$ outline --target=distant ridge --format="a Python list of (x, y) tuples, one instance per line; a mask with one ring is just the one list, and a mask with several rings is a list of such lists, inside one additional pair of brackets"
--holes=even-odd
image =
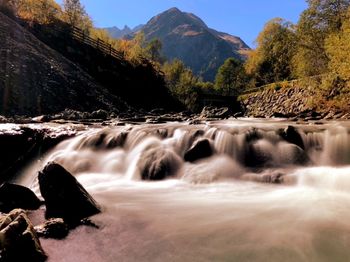
[(137, 32), (142, 29), (142, 27), (145, 25), (139, 25), (133, 28), (129, 28), (126, 24), (123, 29), (119, 29), (119, 28), (115, 26), (115, 27), (104, 28), (112, 37), (117, 38), (123, 38), (124, 36), (132, 34)]

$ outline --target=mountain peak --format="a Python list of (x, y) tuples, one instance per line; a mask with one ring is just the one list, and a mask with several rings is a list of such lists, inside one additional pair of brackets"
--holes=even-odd
[(164, 12), (167, 13), (182, 13), (182, 11), (176, 7), (173, 7), (171, 8)]
[(243, 50), (250, 49), (240, 38), (224, 33), (219, 32), (208, 27), (203, 20), (194, 14), (180, 11), (178, 8), (174, 7), (163, 12), (152, 18), (142, 29), (145, 35), (146, 42), (158, 37), (163, 44), (162, 54), (170, 60), (177, 58), (181, 60), (197, 74), (201, 76), (205, 80), (213, 80), (218, 69), (228, 57), (234, 57), (243, 60), (246, 58), (241, 54)]

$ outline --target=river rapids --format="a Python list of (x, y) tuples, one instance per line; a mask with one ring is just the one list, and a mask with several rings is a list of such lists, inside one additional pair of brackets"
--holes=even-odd
[[(174, 123), (154, 125), (130, 125), (102, 128), (92, 128), (73, 138), (60, 143), (44, 157), (32, 164), (14, 181), (30, 187), (39, 195), (36, 174), (49, 161), (57, 161), (74, 175), (103, 208), (103, 213), (90, 218), (100, 229), (83, 226), (75, 228), (65, 240), (42, 240), (42, 244), (49, 256), (49, 261), (249, 261), (349, 261), (350, 251), (350, 122), (326, 122), (322, 125), (289, 123), (281, 121), (255, 120), (228, 120), (195, 125), (184, 123)], [(185, 162), (186, 154), (199, 141), (207, 141), (211, 151), (206, 154), (199, 150), (200, 157)]]

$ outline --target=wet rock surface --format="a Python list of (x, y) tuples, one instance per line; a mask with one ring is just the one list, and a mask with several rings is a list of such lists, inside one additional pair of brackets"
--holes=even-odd
[(181, 160), (179, 156), (171, 150), (165, 149), (161, 147), (153, 148), (147, 150), (142, 153), (137, 165), (139, 169), (141, 174), (141, 178), (144, 180), (162, 180), (166, 178), (174, 176), (179, 167)]
[(184, 158), (185, 161), (192, 162), (205, 158), (212, 156), (213, 152), (213, 150), (210, 141), (207, 139), (200, 139), (196, 141), (189, 150), (185, 153)]
[(47, 164), (38, 176), (40, 189), (41, 194), (45, 200), (46, 209), (45, 218), (62, 218), (66, 223), (71, 224), (79, 223), (80, 220), (102, 212), (96, 202), (76, 179), (76, 178), (60, 165), (56, 163), (52, 162)]
[(12, 262), (25, 261), (33, 261), (37, 262), (44, 261), (48, 258), (47, 257), (44, 251), (36, 234), (32, 224), (26, 214), (24, 210), (19, 209), (15, 209), (8, 214), (0, 216), (0, 261)]
[(0, 181), (4, 181), (15, 174), (20, 168), (34, 158), (39, 156), (60, 142), (77, 134), (78, 130), (68, 126), (57, 126), (53, 127), (47, 126), (19, 125), (9, 124), (0, 125)]
[(36, 232), (39, 237), (48, 238), (59, 239), (63, 239), (68, 235), (69, 231), (69, 227), (64, 221), (62, 218), (52, 218), (48, 220), (45, 223), (35, 227)]
[(220, 107), (222, 108), (214, 107), (207, 106), (205, 107), (204, 107), (199, 117), (199, 118), (204, 119), (213, 119), (211, 118), (218, 119), (225, 119), (230, 117), (234, 115), (234, 113), (230, 108), (226, 107)]
[(39, 208), (42, 204), (42, 203), (34, 193), (29, 189), (25, 187), (18, 185), (7, 183), (5, 183), (0, 186), (0, 212), (7, 213), (14, 209), (20, 208), (26, 210), (35, 210)]
[(280, 131), (280, 136), (286, 140), (288, 142), (296, 145), (303, 149), (305, 149), (304, 143), (300, 134), (295, 127), (291, 126), (289, 126), (282, 131)]

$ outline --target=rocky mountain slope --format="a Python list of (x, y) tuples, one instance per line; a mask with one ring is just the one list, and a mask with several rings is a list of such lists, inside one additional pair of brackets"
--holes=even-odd
[(161, 40), (163, 44), (163, 55), (170, 60), (177, 58), (181, 60), (197, 74), (201, 76), (206, 80), (214, 80), (217, 70), (224, 62), (228, 57), (234, 57), (243, 60), (246, 58), (246, 53), (249, 48), (239, 37), (220, 32), (210, 28), (198, 17), (190, 13), (183, 12), (176, 8), (172, 8), (152, 18), (142, 29), (145, 35), (147, 41), (157, 38)]
[(101, 86), (89, 75), (79, 67), (40, 41), (34, 36), (14, 21), (0, 12), (0, 102), (0, 113), (4, 115), (36, 115), (44, 113), (54, 113), (68, 108), (83, 111), (92, 111), (98, 109), (102, 109), (114, 111), (123, 110), (127, 108), (126, 104), (119, 99), (108, 92)]

